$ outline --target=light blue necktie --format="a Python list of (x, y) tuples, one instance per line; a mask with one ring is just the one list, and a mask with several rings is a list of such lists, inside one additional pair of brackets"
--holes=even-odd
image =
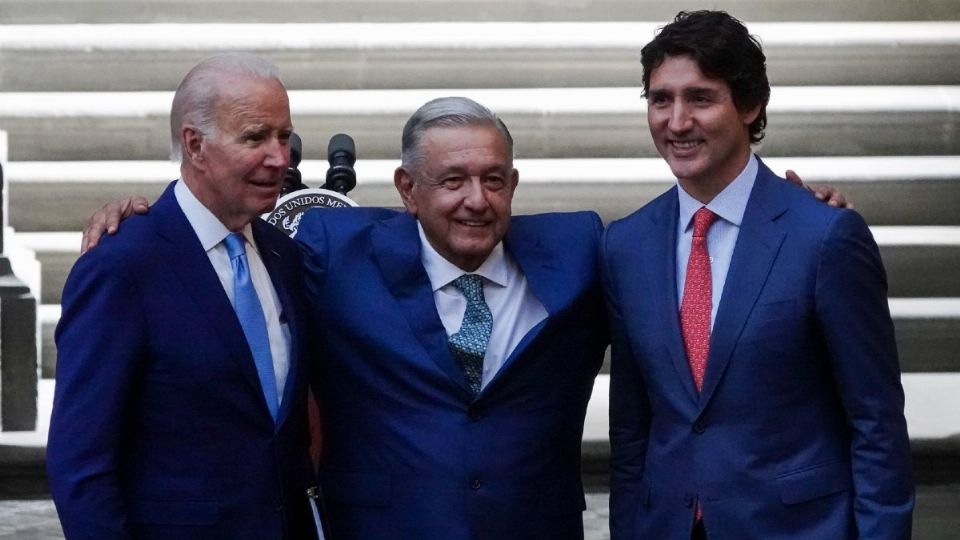
[(253, 356), (265, 399), (273, 419), (277, 419), (279, 407), (271, 349), (262, 307), (251, 278), (245, 250), (245, 239), (241, 233), (230, 233), (224, 241), (229, 255), (234, 276), (234, 308)]
[(449, 347), (453, 355), (460, 364), (465, 373), (468, 384), (474, 395), (479, 394), (481, 387), (484, 355), (492, 332), (493, 320), (491, 312), (485, 301), (483, 291), (483, 280), (481, 276), (473, 274), (465, 274), (453, 281), (454, 286), (461, 291), (467, 301), (467, 306), (461, 326), (459, 331), (449, 337)]

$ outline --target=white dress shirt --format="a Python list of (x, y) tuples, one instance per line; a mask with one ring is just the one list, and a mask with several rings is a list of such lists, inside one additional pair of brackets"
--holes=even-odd
[[(265, 318), (270, 345), (276, 383), (278, 401), (282, 401), (283, 394), (290, 363), (289, 358), (291, 343), (291, 337), (288, 324), (281, 321), (281, 305), (275, 289), (254, 242), (251, 225), (247, 224), (241, 231), (246, 240), (246, 254), (252, 282), (259, 298)], [(200, 202), (182, 179), (177, 181), (174, 191), (178, 203), (201, 243), (232, 305), (234, 304), (234, 276), (227, 249), (223, 240), (231, 233), (215, 215)]]
[(758, 164), (756, 158), (752, 153), (745, 167), (740, 174), (706, 205), (704, 205), (690, 195), (678, 184), (679, 212), (677, 250), (677, 270), (678, 310), (682, 301), (687, 264), (690, 255), (693, 230), (693, 216), (698, 209), (705, 206), (720, 217), (711, 226), (707, 235), (707, 247), (711, 262), (712, 292), (711, 327), (714, 322), (747, 203), (756, 179)]
[[(482, 276), (484, 297), (493, 317), (493, 327), (484, 358), (481, 388), (485, 387), (494, 377), (526, 334), (548, 316), (541, 302), (530, 291), (526, 278), (519, 267), (505, 251), (501, 241), (476, 271), (470, 273)], [(466, 272), (444, 258), (431, 246), (419, 222), (418, 227), (421, 243), (421, 260), (431, 283), (435, 303), (440, 317), (448, 336), (459, 331), (467, 306), (466, 298), (452, 282)]]

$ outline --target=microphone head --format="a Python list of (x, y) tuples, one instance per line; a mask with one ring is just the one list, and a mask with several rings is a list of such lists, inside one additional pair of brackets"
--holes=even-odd
[(302, 140), (296, 133), (292, 133), (289, 140), (290, 150), (290, 167), (295, 168), (299, 165), (302, 159)]
[(332, 136), (328, 145), (328, 160), (330, 164), (326, 177), (326, 182), (323, 187), (330, 190), (345, 194), (356, 186), (356, 173), (353, 168), (356, 158), (356, 151), (353, 139), (348, 135), (341, 133)]
[(352, 166), (356, 160), (356, 150), (354, 141), (348, 134), (338, 133), (331, 138), (328, 145), (327, 157), (329, 161), (333, 162), (334, 158), (343, 158)]

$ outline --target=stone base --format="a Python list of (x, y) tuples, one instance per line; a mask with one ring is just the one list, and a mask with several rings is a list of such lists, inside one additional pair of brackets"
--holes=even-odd
[(37, 428), (37, 388), (39, 371), (37, 302), (27, 286), (14, 275), (8, 258), (0, 255), (0, 431), (31, 431)]

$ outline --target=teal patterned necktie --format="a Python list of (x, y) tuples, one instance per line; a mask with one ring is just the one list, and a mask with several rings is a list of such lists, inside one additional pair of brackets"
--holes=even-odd
[(474, 395), (480, 392), (482, 376), (484, 355), (492, 332), (493, 320), (491, 312), (484, 299), (483, 288), (483, 277), (473, 274), (465, 274), (453, 281), (454, 286), (461, 291), (467, 301), (467, 306), (461, 326), (459, 331), (449, 337), (449, 349), (464, 371), (469, 386)]
[(253, 356), (265, 399), (273, 419), (277, 420), (279, 405), (271, 351), (264, 314), (251, 278), (245, 250), (245, 239), (241, 233), (231, 233), (224, 240), (234, 274), (234, 308)]

